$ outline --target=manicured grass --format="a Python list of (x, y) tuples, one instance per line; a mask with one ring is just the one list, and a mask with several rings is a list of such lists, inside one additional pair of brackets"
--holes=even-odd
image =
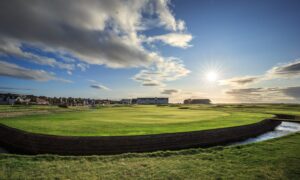
[(6, 118), (1, 118), (0, 122), (9, 126), (17, 128), (31, 132), (47, 134), (78, 136), (108, 136), (131, 135), (156, 134), (162, 133), (181, 132), (228, 127), (254, 123), (263, 119), (271, 117), (273, 115), (265, 113), (243, 111), (243, 109), (228, 108), (224, 108), (212, 106), (176, 106), (172, 107), (168, 106), (118, 106), (116, 107), (104, 107), (83, 111), (54, 113), (50, 114), (21, 116)]
[(218, 147), (206, 149), (193, 149), (178, 151), (172, 151), (138, 154), (126, 154), (113, 156), (65, 157), (52, 155), (34, 156), (8, 155), (0, 155), (0, 179), (299, 179), (300, 173), (300, 134), (297, 134), (264, 142), (247, 145), (230, 147)]

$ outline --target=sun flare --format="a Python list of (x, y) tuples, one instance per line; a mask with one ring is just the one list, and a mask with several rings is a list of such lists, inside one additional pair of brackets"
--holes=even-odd
[(218, 73), (214, 71), (210, 71), (206, 73), (206, 80), (210, 82), (214, 82), (217, 81), (218, 77)]

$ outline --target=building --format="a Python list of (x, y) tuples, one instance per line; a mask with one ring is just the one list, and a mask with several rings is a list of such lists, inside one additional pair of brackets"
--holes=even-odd
[(211, 100), (209, 99), (186, 99), (185, 101), (184, 99), (184, 104), (211, 104)]
[(23, 96), (15, 94), (1, 94), (0, 99), (0, 104), (7, 105), (22, 104), (28, 104), (30, 101), (30, 99), (27, 99), (26, 96)]
[(6, 96), (2, 95), (0, 97), (0, 103), (1, 105), (5, 105), (8, 104), (8, 101)]
[(120, 102), (120, 104), (131, 104), (132, 103), (132, 99), (122, 99)]
[(137, 104), (137, 99), (135, 98), (133, 99), (131, 99), (131, 104)]
[(45, 99), (41, 98), (37, 97), (39, 98), (36, 98), (36, 104), (39, 105), (49, 105), (49, 101)]
[(149, 98), (137, 98), (136, 103), (137, 104), (168, 104), (168, 98), (156, 97), (151, 97)]

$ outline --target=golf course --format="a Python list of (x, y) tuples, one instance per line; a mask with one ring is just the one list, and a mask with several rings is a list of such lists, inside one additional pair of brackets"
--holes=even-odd
[[(262, 142), (245, 145), (225, 146), (219, 146), (205, 149), (197, 148), (173, 151), (160, 151), (149, 153), (133, 153), (117, 155), (79, 156), (37, 155), (32, 156), (28, 155), (0, 154), (0, 179), (26, 179), (26, 177), (34, 177), (42, 179), (91, 179), (147, 179), (151, 178), (158, 179), (198, 179), (199, 177), (216, 179), (224, 177), (241, 178), (259, 179), (263, 178), (274, 179), (295, 179), (299, 176), (300, 148), (300, 134), (296, 133), (288, 136)], [(115, 105), (92, 107), (76, 107), (62, 108), (54, 106), (0, 106), (0, 123), (27, 132), (41, 134), (65, 136), (124, 136), (147, 135), (196, 131), (238, 126), (256, 123), (265, 119), (274, 117), (274, 114), (287, 114), (300, 116), (300, 105), (285, 105), (281, 104), (275, 105), (259, 104), (257, 105), (167, 105), (163, 106), (149, 105)]]

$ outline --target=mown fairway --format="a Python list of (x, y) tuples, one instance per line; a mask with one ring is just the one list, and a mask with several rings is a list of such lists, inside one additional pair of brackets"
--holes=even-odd
[(241, 109), (229, 108), (210, 106), (176, 106), (172, 107), (168, 106), (108, 106), (81, 111), (61, 112), (56, 109), (55, 113), (40, 114), (36, 115), (32, 114), (13, 117), (0, 118), (0, 122), (9, 126), (36, 133), (78, 136), (106, 136), (154, 134), (191, 131), (224, 127), (235, 126), (253, 123), (272, 116), (271, 114), (255, 112), (248, 112)]

